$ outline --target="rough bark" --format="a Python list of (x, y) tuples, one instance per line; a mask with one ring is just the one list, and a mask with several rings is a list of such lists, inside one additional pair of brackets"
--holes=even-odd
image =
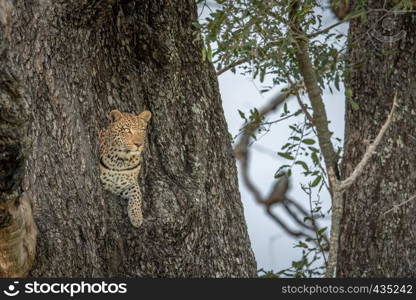
[[(394, 120), (365, 170), (356, 183), (348, 190), (344, 199), (344, 212), (341, 224), (340, 248), (337, 275), (343, 277), (416, 277), (416, 240), (414, 236), (415, 228), (416, 201), (410, 201), (393, 209), (416, 194), (415, 148), (416, 144), (415, 132), (416, 128), (416, 87), (414, 79), (416, 75), (416, 25), (413, 14), (392, 15), (396, 23), (390, 23), (390, 28), (382, 27), (383, 12), (368, 14), (368, 20), (354, 19), (350, 26), (350, 60), (347, 87), (352, 89), (352, 100), (359, 104), (359, 110), (354, 110), (347, 102), (346, 121), (346, 129), (343, 168), (344, 177), (349, 175), (360, 160), (368, 145), (375, 137), (388, 115), (396, 91), (398, 106)], [(382, 8), (379, 0), (367, 1), (370, 9)], [(393, 38), (388, 39), (374, 38), (382, 36), (393, 37), (401, 32), (405, 30), (406, 36), (397, 40)]]
[(0, 277), (22, 277), (27, 275), (33, 263), (35, 253), (37, 229), (33, 217), (29, 195), (23, 191), (25, 168), (30, 140), (28, 136), (29, 124), (29, 112), (27, 102), (17, 79), (10, 70), (8, 55), (8, 39), (10, 35), (11, 10), (12, 6), (5, 2), (0, 2), (0, 49), (0, 177)]
[[(24, 90), (31, 117), (28, 135), (31, 142), (28, 148), (23, 190), (31, 200), (34, 218), (39, 230), (35, 262), (29, 275), (48, 277), (72, 276), (81, 277), (97, 276), (194, 277), (237, 277), (256, 276), (256, 264), (251, 250), (238, 189), (235, 163), (221, 103), (215, 71), (209, 63), (201, 60), (202, 43), (195, 38), (197, 32), (192, 24), (197, 20), (195, 0), (171, 1), (13, 1), (9, 49), (10, 70), (17, 77)], [(129, 224), (124, 201), (103, 191), (99, 183), (98, 142), (97, 131), (105, 126), (107, 113), (113, 109), (136, 113), (148, 108), (153, 114), (140, 182), (144, 187), (144, 224), (139, 230)]]

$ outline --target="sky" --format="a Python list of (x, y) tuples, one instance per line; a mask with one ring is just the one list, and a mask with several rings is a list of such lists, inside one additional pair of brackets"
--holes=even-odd
[[(254, 199), (242, 183), (240, 175), (239, 176), (239, 187), (252, 248), (256, 258), (258, 269), (276, 272), (291, 266), (291, 262), (301, 258), (301, 248), (293, 248), (297, 241), (287, 234), (271, 219), (264, 213), (264, 207), (256, 203)], [(279, 92), (282, 87), (277, 87), (266, 93), (260, 94), (261, 86), (272, 85), (270, 77), (266, 79), (263, 84), (246, 76), (234, 74), (229, 70), (218, 77), (225, 116), (228, 124), (228, 129), (232, 136), (236, 136), (243, 123), (238, 111), (239, 109), (249, 115), (249, 110), (255, 107), (259, 109), (274, 95)], [(287, 141), (291, 131), (288, 127), (294, 120), (290, 119), (272, 126), (268, 134), (261, 137), (251, 152), (250, 176), (262, 193), (266, 196), (274, 182), (274, 175), (279, 166), (286, 162), (276, 154)], [(328, 90), (324, 90), (323, 97), (327, 111), (328, 118), (331, 122), (329, 126), (335, 137), (344, 139), (344, 124), (345, 100), (343, 86), (338, 93), (335, 88), (333, 94)], [(301, 189), (299, 180), (304, 180), (300, 167), (293, 169), (291, 188), (288, 196), (300, 203), (309, 211), (309, 200)], [(277, 207), (273, 211), (288, 224), (293, 225), (292, 221), (281, 208)], [(325, 212), (330, 209), (330, 196), (326, 191), (321, 194), (321, 198)], [(300, 109), (295, 99), (287, 100), (288, 108), (293, 112)], [(331, 24), (338, 21), (329, 13), (324, 13), (324, 23)], [(278, 111), (267, 117), (269, 121), (278, 119), (281, 111)], [(337, 28), (344, 33), (347, 33), (348, 26), (345, 24)], [(321, 227), (330, 225), (329, 217), (320, 223)], [(308, 104), (308, 99), (304, 97), (303, 101)], [(302, 115), (297, 119), (301, 122)]]

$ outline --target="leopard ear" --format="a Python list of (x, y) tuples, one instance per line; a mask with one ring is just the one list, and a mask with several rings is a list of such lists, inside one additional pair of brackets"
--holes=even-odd
[(138, 118), (145, 120), (147, 122), (149, 122), (152, 116), (152, 113), (150, 111), (146, 110), (144, 111), (138, 115)]
[(122, 116), (123, 115), (120, 111), (115, 109), (110, 112), (108, 117), (111, 122), (115, 122), (119, 120)]

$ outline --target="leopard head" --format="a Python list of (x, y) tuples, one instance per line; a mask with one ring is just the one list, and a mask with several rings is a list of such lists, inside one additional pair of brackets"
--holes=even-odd
[(132, 155), (138, 155), (143, 151), (144, 147), (147, 125), (150, 120), (152, 115), (151, 112), (146, 110), (138, 115), (127, 113), (123, 113), (118, 110), (112, 110), (109, 115), (110, 124), (106, 129), (100, 132), (99, 137), (101, 156), (106, 155), (114, 155), (120, 157), (128, 158)]

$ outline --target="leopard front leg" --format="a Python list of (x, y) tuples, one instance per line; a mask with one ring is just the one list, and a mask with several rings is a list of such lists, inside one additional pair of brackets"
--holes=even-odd
[(140, 227), (143, 222), (142, 205), (142, 194), (138, 185), (135, 185), (130, 188), (129, 189), (127, 194), (126, 197), (128, 200), (128, 205), (127, 210), (130, 221), (133, 226), (137, 228)]

